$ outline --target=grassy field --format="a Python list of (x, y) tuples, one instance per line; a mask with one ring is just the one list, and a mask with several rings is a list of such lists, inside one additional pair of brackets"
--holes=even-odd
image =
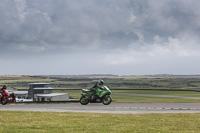
[(199, 90), (200, 92), (200, 76), (196, 75), (181, 75), (183, 76), (177, 75), (149, 75), (145, 76), (115, 76), (95, 77), (91, 76), (85, 77), (71, 77), (63, 78), (63, 76), (59, 77), (37, 76), (0, 76), (0, 85), (7, 84), (9, 87), (21, 89), (25, 89), (28, 87), (28, 83), (39, 82), (46, 82), (50, 83), (53, 88), (61, 89), (62, 88), (66, 89), (79, 88), (79, 89), (84, 88), (88, 88), (94, 85), (96, 80), (100, 79), (100, 78), (104, 80), (106, 85), (110, 87), (112, 89), (168, 89), (175, 90), (173, 89), (184, 90)]
[[(111, 95), (114, 103), (200, 103), (200, 99), (188, 99), (174, 98), (158, 97), (142, 96), (125, 95)], [(76, 98), (80, 98), (81, 96), (81, 94), (79, 93), (69, 93), (71, 97)]]
[[(178, 96), (193, 97), (200, 97), (200, 92), (188, 91), (164, 91), (148, 90), (112, 90), (112, 93), (123, 93), (138, 94), (146, 94), (159, 95), (163, 95)], [(54, 92), (63, 93), (80, 93), (78, 94), (71, 94), (74, 95), (80, 95), (81, 91), (82, 90), (59, 90)]]
[(188, 91), (166, 91), (150, 90), (114, 90), (111, 92), (116, 93), (127, 93), (142, 94), (148, 94), (159, 95), (163, 95), (178, 96), (193, 97), (200, 97), (200, 92)]
[(112, 95), (113, 102), (118, 103), (200, 103), (200, 100), (194, 99), (189, 99), (173, 98), (164, 98), (158, 97), (142, 96), (138, 96), (122, 95)]
[[(8, 88), (27, 89), (29, 83), (38, 82), (45, 82), (50, 83), (52, 88), (59, 89), (80, 89), (75, 91), (73, 90), (65, 90), (61, 91), (56, 89), (55, 92), (64, 93), (69, 93), (71, 97), (76, 98), (80, 98), (81, 89), (86, 88), (88, 89), (94, 85), (96, 80), (100, 78), (104, 80), (107, 87), (108, 85), (110, 89), (122, 89), (120, 90), (112, 90), (113, 93), (127, 93), (142, 94), (165, 95), (175, 96), (196, 97), (200, 97), (200, 82), (200, 76), (196, 75), (157, 75), (135, 76), (118, 76), (96, 77), (91, 76), (85, 77), (67, 77), (67, 78), (63, 76), (59, 77), (37, 76), (12, 76), (6, 75), (8, 76), (0, 76), (0, 86), (7, 83)], [(199, 100), (171, 98), (149, 97), (139, 96), (112, 95), (114, 102), (131, 102), (135, 103), (140, 102), (200, 102)], [(139, 89), (137, 90), (130, 90), (132, 89)]]
[(36, 112), (9, 111), (0, 111), (1, 115), (7, 117), (0, 117), (0, 132), (9, 133), (51, 133), (55, 132), (62, 133), (66, 132), (67, 133), (72, 133), (89, 132), (100, 133), (104, 132), (109, 133), (138, 132), (142, 133), (147, 132), (160, 132), (164, 133), (175, 132), (192, 132), (196, 133), (200, 132), (200, 114), (195, 113), (193, 114), (137, 114), (133, 115), (127, 114), (106, 114), (84, 113), (70, 113)]
[[(111, 94), (112, 98), (113, 98), (113, 102), (118, 103), (161, 103), (159, 102), (166, 103), (199, 103), (200, 101), (200, 100), (196, 99), (189, 99), (175, 98), (159, 97), (143, 96), (125, 95), (121, 95)], [(126, 93), (141, 94), (145, 94), (162, 95), (176, 96), (193, 97), (200, 97), (200, 93), (199, 92), (187, 91), (165, 91), (147, 90), (112, 90), (112, 93)], [(81, 90), (59, 90), (54, 92), (63, 93), (69, 93), (70, 97), (76, 98), (80, 98), (81, 96)]]

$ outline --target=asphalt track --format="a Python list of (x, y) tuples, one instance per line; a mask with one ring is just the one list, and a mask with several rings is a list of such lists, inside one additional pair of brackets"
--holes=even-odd
[(33, 111), (62, 112), (79, 112), (98, 113), (110, 113), (129, 114), (134, 114), (153, 113), (200, 113), (200, 103), (112, 103), (109, 105), (104, 105), (101, 103), (91, 103), (87, 105), (82, 105), (78, 103), (74, 104), (14, 104), (0, 105), (0, 110), (3, 111)]

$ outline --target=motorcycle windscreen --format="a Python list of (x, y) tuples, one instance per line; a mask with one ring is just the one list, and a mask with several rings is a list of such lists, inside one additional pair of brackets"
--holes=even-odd
[(105, 90), (109, 92), (111, 95), (111, 93), (110, 89), (106, 86), (104, 86)]
[(85, 93), (91, 92), (91, 90), (86, 89), (82, 89), (82, 92)]

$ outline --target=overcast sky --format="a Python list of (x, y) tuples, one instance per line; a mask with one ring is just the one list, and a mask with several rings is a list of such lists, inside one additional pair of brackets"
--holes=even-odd
[(11, 75), (38, 75), (47, 74), (56, 75), (61, 74), (65, 75), (70, 74), (107, 74), (130, 75), (159, 74), (200, 74), (200, 1), (196, 0), (103, 0), (0, 0), (0, 75), (10, 74)]

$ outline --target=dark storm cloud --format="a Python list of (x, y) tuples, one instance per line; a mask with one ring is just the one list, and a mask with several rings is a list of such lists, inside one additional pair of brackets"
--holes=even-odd
[(103, 46), (109, 48), (118, 48), (126, 47), (133, 43), (137, 42), (140, 38), (139, 34), (142, 35), (145, 43), (154, 43), (153, 37), (157, 34), (167, 40), (169, 36), (173, 37), (177, 36), (181, 32), (194, 32), (195, 34), (199, 34), (199, 27), (200, 12), (198, 12), (199, 2), (192, 0), (177, 1), (172, 0), (164, 1), (155, 0), (151, 1), (122, 0), (114, 0), (104, 1), (92, 0), (84, 1), (80, 0), (76, 1), (54, 0), (37, 0), (33, 1), (19, 0), (12, 1), (2, 0), (0, 4), (1, 5), (0, 12), (1, 23), (0, 24), (0, 46), (8, 51), (13, 49), (22, 51), (31, 50), (37, 52), (48, 50), (54, 50), (58, 48), (72, 49), (75, 47), (91, 47), (91, 45), (95, 47)]
[(99, 45), (103, 42), (112, 47), (113, 44), (120, 46), (123, 41), (118, 42), (122, 35), (124, 40), (130, 42), (131, 39), (129, 29), (131, 28), (128, 22), (129, 17), (131, 13), (130, 9), (127, 7), (129, 3), (128, 1), (101, 1), (103, 2), (95, 1), (66, 1), (62, 0), (56, 1), (49, 0), (39, 1), (27, 1), (23, 0), (11, 1), (5, 1), (5, 0), (0, 3), (2, 7), (0, 16), (3, 21), (1, 21), (0, 33), (1, 45), (3, 49), (10, 50), (14, 49), (23, 51), (30, 50), (40, 51), (49, 50), (54, 50), (58, 47), (62, 47), (67, 49), (77, 47), (85, 47)]

